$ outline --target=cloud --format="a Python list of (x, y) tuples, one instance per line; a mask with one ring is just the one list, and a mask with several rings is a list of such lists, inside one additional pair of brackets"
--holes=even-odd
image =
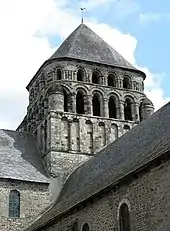
[[(1, 30), (0, 45), (0, 72), (1, 70), (0, 79), (1, 82), (0, 87), (0, 105), (1, 109), (0, 122), (0, 127), (6, 127), (14, 130), (24, 116), (28, 101), (28, 94), (25, 88), (28, 83), (39, 67), (52, 53), (52, 49), (48, 40), (46, 37), (36, 38), (34, 34), (49, 13), (50, 5), (54, 1), (38, 0), (34, 1), (34, 0), (25, 1), (19, 0), (11, 1), (13, 0), (7, 0), (3, 1), (0, 1), (0, 26)], [(39, 9), (41, 4), (41, 11)]]
[[(1, 30), (0, 45), (0, 69), (1, 73), (0, 78), (1, 82), (0, 87), (0, 105), (1, 109), (0, 120), (0, 127), (2, 128), (15, 129), (25, 115), (28, 102), (28, 94), (25, 87), (44, 61), (51, 56), (54, 50), (49, 41), (50, 36), (58, 36), (62, 39), (66, 38), (80, 23), (79, 13), (73, 8), (68, 8), (67, 6), (68, 0), (14, 0), (6, 0), (4, 1), (0, 1), (0, 26)], [(129, 61), (136, 66), (135, 53), (137, 42), (136, 38), (126, 32), (126, 34), (104, 23), (100, 23), (95, 18), (91, 19), (87, 18), (86, 21), (89, 26), (105, 40), (110, 44)], [(155, 103), (157, 108), (163, 105), (166, 101), (161, 86), (161, 81), (156, 80), (161, 79), (162, 75), (153, 74), (146, 68), (144, 69), (148, 71), (148, 75), (146, 81), (146, 91), (148, 95)]]
[(153, 73), (146, 67), (139, 67), (141, 66), (137, 67), (144, 72), (145, 72), (146, 76), (145, 83), (145, 93), (149, 99), (153, 102), (155, 109), (156, 110), (157, 110), (165, 104), (170, 100), (170, 97), (165, 97), (163, 90), (161, 86), (162, 85), (162, 81), (167, 77), (165, 73)]

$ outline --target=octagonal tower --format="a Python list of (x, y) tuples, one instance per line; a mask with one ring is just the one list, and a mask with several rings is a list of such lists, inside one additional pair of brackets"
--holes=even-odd
[(28, 85), (27, 88), (29, 92), (29, 103), (27, 115), (24, 121), (18, 128), (18, 130), (25, 130), (34, 133), (42, 152), (42, 157), (52, 177), (58, 177), (60, 185), (62, 185), (67, 176), (77, 167), (85, 161), (92, 157), (105, 146), (109, 144), (125, 133), (136, 125), (143, 119), (147, 118), (154, 110), (152, 103), (146, 105), (146, 97), (144, 93), (144, 84), (145, 74), (131, 65), (117, 52), (102, 39), (84, 24), (81, 24), (62, 44), (52, 57), (43, 64)]

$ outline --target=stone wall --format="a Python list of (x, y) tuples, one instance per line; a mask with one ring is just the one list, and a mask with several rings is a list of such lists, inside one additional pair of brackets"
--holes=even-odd
[(109, 144), (124, 134), (135, 126), (136, 124), (132, 122), (128, 121), (122, 121), (111, 119), (102, 118), (102, 117), (97, 118), (90, 116), (83, 115), (79, 116), (74, 114), (67, 113), (63, 113), (51, 112), (50, 115), (52, 115), (48, 118), (50, 124), (48, 134), (49, 138), (47, 154), (44, 155), (45, 161), (49, 171), (53, 177), (59, 177), (61, 182), (61, 178), (64, 179), (74, 170), (81, 164), (86, 161), (99, 151), (105, 146)]
[[(38, 216), (39, 216), (46, 207), (50, 205), (50, 195), (48, 187), (48, 184), (44, 184), (25, 182), (20, 181), (8, 180), (2, 179), (4, 180), (0, 180), (0, 230), (3, 231), (23, 231), (25, 227)], [(16, 190), (20, 192), (20, 218), (9, 218), (9, 196), (10, 190)]]
[(77, 220), (78, 230), (82, 230), (83, 223), (88, 223), (91, 231), (95, 230), (104, 231), (120, 231), (119, 218), (119, 209), (122, 204), (125, 203), (128, 205), (130, 216), (131, 231), (147, 231), (151, 230), (158, 231), (165, 231), (170, 230), (170, 207), (169, 203), (170, 199), (170, 182), (169, 178), (170, 174), (170, 160), (153, 169), (136, 179), (130, 182), (123, 185), (115, 191), (111, 191), (102, 196), (97, 198), (92, 202), (85, 205), (75, 211), (71, 214), (66, 216), (57, 223), (50, 227), (50, 224), (48, 228), (40, 229), (42, 231), (66, 231), (71, 230), (72, 226)]
[[(116, 104), (117, 110), (117, 119), (124, 119), (123, 107), (124, 103), (127, 98), (131, 101), (132, 107), (132, 120), (134, 121), (139, 120), (139, 108), (140, 104), (145, 97), (143, 84), (143, 77), (139, 73), (135, 73), (130, 71), (125, 71), (120, 68), (113, 68), (102, 65), (88, 64), (84, 62), (80, 63), (73, 61), (55, 61), (47, 65), (40, 71), (31, 83), (29, 87), (29, 103), (27, 117), (27, 129), (30, 131), (34, 131), (39, 123), (42, 121), (48, 111), (49, 104), (48, 88), (56, 83), (60, 83), (67, 95), (69, 100), (68, 105), (68, 111), (72, 113), (76, 113), (76, 95), (78, 91), (82, 93), (84, 98), (85, 106), (85, 114), (93, 115), (92, 101), (93, 95), (97, 93), (100, 98), (101, 108), (101, 116), (105, 117), (109, 117), (108, 104), (110, 97), (114, 98)], [(92, 83), (92, 78), (93, 72), (97, 72), (100, 78), (99, 84)], [(129, 78), (129, 89), (123, 88), (123, 81), (124, 77)], [(108, 86), (108, 77), (110, 74), (113, 77), (115, 84), (114, 86)], [(83, 70), (83, 76), (82, 81), (77, 81), (77, 74), (79, 70)], [(61, 72), (60, 78), (58, 78), (58, 70), (62, 71)], [(62, 105), (58, 105), (59, 109)]]
[[(27, 115), (27, 129), (35, 135), (43, 155), (44, 159), (49, 171), (53, 177), (60, 176), (58, 180), (65, 179), (74, 169), (99, 151), (105, 146), (109, 144), (139, 123), (140, 119), (140, 104), (145, 97), (143, 85), (144, 79), (140, 72), (134, 72), (115, 67), (111, 67), (104, 65), (97, 65), (93, 63), (79, 62), (75, 60), (71, 61), (55, 61), (44, 66), (37, 74), (29, 86), (29, 103)], [(131, 117), (128, 119), (125, 115), (125, 104), (129, 104)], [(98, 79), (98, 83), (94, 83), (93, 78), (95, 72)], [(124, 85), (124, 79), (128, 80), (126, 89)], [(98, 101), (93, 102), (96, 96)], [(99, 111), (94, 113), (95, 110)]]

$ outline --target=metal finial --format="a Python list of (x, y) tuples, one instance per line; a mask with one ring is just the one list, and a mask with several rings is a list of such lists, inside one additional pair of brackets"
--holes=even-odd
[(84, 15), (83, 14), (85, 9), (87, 8), (81, 8), (82, 14), (82, 18), (81, 22), (83, 25)]

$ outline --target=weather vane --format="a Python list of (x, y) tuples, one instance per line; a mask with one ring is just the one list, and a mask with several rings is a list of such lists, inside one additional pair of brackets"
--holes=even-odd
[(82, 14), (82, 21), (81, 21), (83, 25), (84, 14), (83, 16), (84, 10), (86, 10), (86, 8), (81, 8)]

